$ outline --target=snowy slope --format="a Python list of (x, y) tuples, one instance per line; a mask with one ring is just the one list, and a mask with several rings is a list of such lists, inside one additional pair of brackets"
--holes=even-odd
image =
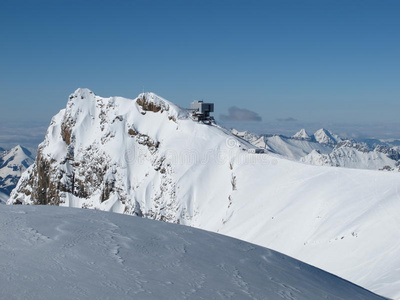
[(341, 168), (319, 167), (291, 161), (274, 154), (250, 154), (245, 150), (252, 146), (225, 129), (194, 122), (188, 117), (188, 113), (154, 94), (146, 93), (133, 100), (118, 97), (102, 98), (84, 88), (71, 95), (66, 108), (53, 118), (44, 142), (40, 145), (36, 162), (25, 172), (11, 196), (9, 204), (49, 204), (107, 210), (193, 226), (238, 238), (274, 249), (319, 267), (388, 297), (400, 298), (400, 247), (396, 242), (400, 237), (398, 213), (400, 209), (400, 173), (358, 170)]
[(3, 284), (0, 293), (1, 299), (200, 299), (302, 299), (306, 300), (321, 299), (365, 300), (384, 299), (347, 281), (274, 251), (241, 241), (208, 232), (181, 226), (104, 212), (52, 207), (13, 207), (1, 206), (0, 211), (1, 243), (0, 254), (0, 280)]
[(0, 202), (6, 198), (7, 201), (9, 195), (16, 185), (23, 172), (30, 166), (33, 162), (32, 154), (27, 149), (22, 147), (18, 145), (10, 150), (1, 152), (0, 155)]

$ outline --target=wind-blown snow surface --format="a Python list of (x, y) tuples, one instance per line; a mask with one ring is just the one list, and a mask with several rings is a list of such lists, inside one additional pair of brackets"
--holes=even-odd
[(36, 162), (25, 172), (11, 196), (9, 203), (36, 204), (50, 204), (108, 210), (188, 225), (224, 234), (264, 246), (284, 253), (333, 273), (382, 295), (400, 299), (400, 218), (400, 173), (313, 166), (288, 160), (273, 154), (248, 154), (247, 149), (250, 145), (222, 128), (192, 122), (186, 111), (151, 93), (144, 94), (133, 100), (118, 97), (102, 98), (85, 89), (81, 89), (72, 94), (66, 108), (53, 118), (44, 142), (40, 145)]
[(0, 265), (1, 299), (184, 299), (310, 299), (377, 300), (383, 298), (330, 274), (279, 253), (248, 243), (212, 233), (182, 226), (104, 212), (53, 207), (15, 207), (1, 206), (0, 211)]

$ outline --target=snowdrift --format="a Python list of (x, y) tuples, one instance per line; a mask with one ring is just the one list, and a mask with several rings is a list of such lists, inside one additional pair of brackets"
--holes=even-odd
[(0, 244), (1, 286), (0, 295), (2, 299), (186, 299), (296, 299), (300, 300), (327, 299), (377, 300), (383, 298), (342, 279), (274, 251), (227, 237), (191, 228), (104, 212), (53, 207), (13, 207), (1, 206), (0, 211), (1, 229)]

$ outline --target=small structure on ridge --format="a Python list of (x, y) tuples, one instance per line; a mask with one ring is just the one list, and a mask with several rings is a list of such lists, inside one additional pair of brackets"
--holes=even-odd
[(190, 108), (193, 120), (200, 122), (201, 121), (211, 122), (215, 120), (214, 119), (209, 113), (214, 112), (214, 103), (206, 103), (202, 101), (194, 101), (193, 103), (192, 101)]

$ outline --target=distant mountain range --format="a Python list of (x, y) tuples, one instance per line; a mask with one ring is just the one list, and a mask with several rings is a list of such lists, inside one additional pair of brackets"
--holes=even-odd
[(315, 165), (324, 166), (344, 167), (362, 169), (393, 171), (400, 171), (400, 141), (396, 140), (389, 141), (374, 139), (355, 140), (342, 138), (326, 129), (322, 128), (310, 136), (305, 129), (302, 129), (294, 135), (290, 137), (279, 135), (258, 135), (247, 132), (242, 132), (232, 129), (232, 133), (258, 147), (294, 160)]

